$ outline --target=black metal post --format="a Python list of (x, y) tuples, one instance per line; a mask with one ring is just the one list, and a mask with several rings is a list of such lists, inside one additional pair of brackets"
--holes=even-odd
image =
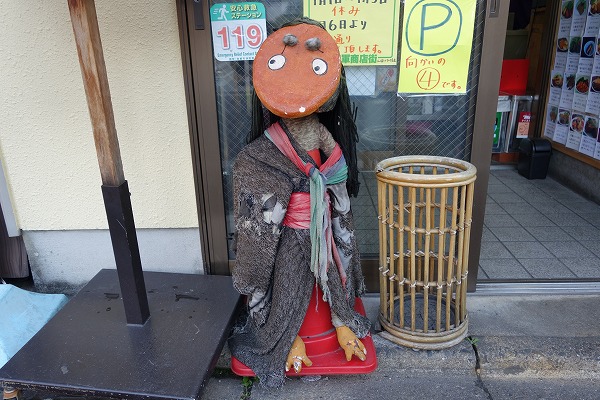
[(146, 322), (150, 315), (137, 238), (127, 180), (119, 186), (102, 185), (102, 189), (109, 228), (124, 306), (127, 323), (132, 324), (142, 325)]

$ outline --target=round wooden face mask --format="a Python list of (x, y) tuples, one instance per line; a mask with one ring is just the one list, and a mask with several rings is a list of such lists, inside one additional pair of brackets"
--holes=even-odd
[(341, 61), (338, 46), (328, 32), (318, 26), (302, 23), (302, 24), (281, 28), (269, 36), (261, 46), (255, 58), (253, 65), (253, 83), (258, 97), (266, 108), (276, 115), (285, 118), (297, 118), (314, 113), (334, 95), (339, 85), (341, 70)]

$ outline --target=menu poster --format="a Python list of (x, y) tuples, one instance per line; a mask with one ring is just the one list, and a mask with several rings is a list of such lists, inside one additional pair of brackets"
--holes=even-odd
[(563, 0), (561, 6), (561, 16), (559, 26), (559, 37), (569, 36), (570, 33), (573, 14), (574, 4), (573, 0)]
[[(560, 11), (560, 20), (557, 38), (555, 63), (550, 78), (550, 91), (547, 101), (547, 112), (544, 129), (544, 136), (583, 154), (600, 160), (600, 0), (562, 0)], [(524, 115), (518, 115), (519, 124), (525, 127), (527, 123)]]
[(569, 131), (570, 119), (570, 115), (571, 113), (569, 109), (565, 109), (559, 108), (556, 126), (553, 137), (554, 141), (562, 144), (566, 143)]
[(593, 63), (592, 72), (593, 75), (600, 75), (600, 37), (596, 36), (596, 50), (594, 59)]
[(569, 42), (568, 36), (567, 36), (557, 38), (557, 46), (555, 58), (554, 69), (557, 70), (565, 70), (567, 61)]
[(579, 150), (582, 135), (584, 124), (585, 117), (581, 114), (572, 113), (571, 120), (569, 128), (569, 131), (566, 143), (566, 147), (575, 150)]
[(600, 159), (600, 135), (598, 135), (598, 141), (596, 142), (595, 151), (593, 157), (596, 159)]
[(600, 114), (600, 75), (592, 75), (590, 79), (591, 83), (586, 106), (585, 111), (587, 113), (598, 115)]
[(592, 73), (594, 61), (594, 57), (596, 50), (596, 36), (582, 37), (582, 45), (580, 54), (580, 58), (578, 68), (578, 73), (583, 74), (589, 75)]
[(569, 49), (567, 58), (566, 69), (568, 71), (577, 71), (579, 65), (581, 49), (582, 49), (582, 36), (572, 36), (569, 41)]
[(571, 36), (583, 34), (586, 23), (587, 9), (587, 0), (574, 0), (574, 9), (572, 13), (572, 19), (570, 31)]
[(550, 91), (548, 103), (552, 105), (557, 105), (559, 104), (562, 91), (563, 81), (563, 71), (557, 70), (553, 70), (551, 74)]
[(558, 107), (553, 105), (549, 105), (547, 109), (546, 123), (544, 131), (544, 135), (546, 138), (553, 139), (556, 127), (556, 123), (558, 114)]
[(586, 21), (586, 26), (584, 32), (584, 36), (592, 36), (597, 34), (600, 29), (600, 0), (589, 0), (588, 15)]
[(566, 73), (563, 80), (563, 84), (559, 106), (565, 109), (571, 109), (573, 102), (574, 89), (576, 76), (575, 73)]
[(573, 0), (563, 0), (561, 6), (561, 15), (559, 24), (557, 46), (557, 50), (555, 60), (554, 69), (565, 70), (567, 59), (567, 52), (569, 44), (569, 39), (574, 6), (573, 4)]
[(585, 112), (587, 103), (589, 89), (590, 83), (590, 75), (581, 75), (577, 74), (576, 77), (575, 89), (574, 91), (572, 107), (574, 111)]
[(584, 125), (583, 134), (581, 140), (580, 146), (578, 150), (582, 153), (591, 157), (595, 156), (594, 155), (595, 149), (598, 137), (598, 133), (599, 127), (598, 122), (598, 118), (586, 116)]

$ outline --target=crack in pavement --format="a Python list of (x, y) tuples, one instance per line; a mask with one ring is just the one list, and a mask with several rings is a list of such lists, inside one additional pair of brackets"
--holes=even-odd
[(476, 360), (475, 367), (475, 371), (477, 378), (476, 382), (476, 386), (483, 390), (486, 394), (489, 400), (493, 400), (493, 397), (489, 390), (483, 381), (481, 377), (481, 366), (479, 354), (477, 346), (477, 340), (469, 336), (466, 339), (471, 345), (475, 355)]

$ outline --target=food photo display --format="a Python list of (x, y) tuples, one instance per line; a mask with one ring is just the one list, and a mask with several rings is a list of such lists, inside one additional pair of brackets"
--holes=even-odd
[(554, 64), (550, 76), (549, 94), (546, 109), (544, 132), (545, 137), (590, 157), (600, 159), (600, 137), (599, 133), (600, 107), (600, 0), (562, 0), (560, 11), (560, 18), (554, 57)]

